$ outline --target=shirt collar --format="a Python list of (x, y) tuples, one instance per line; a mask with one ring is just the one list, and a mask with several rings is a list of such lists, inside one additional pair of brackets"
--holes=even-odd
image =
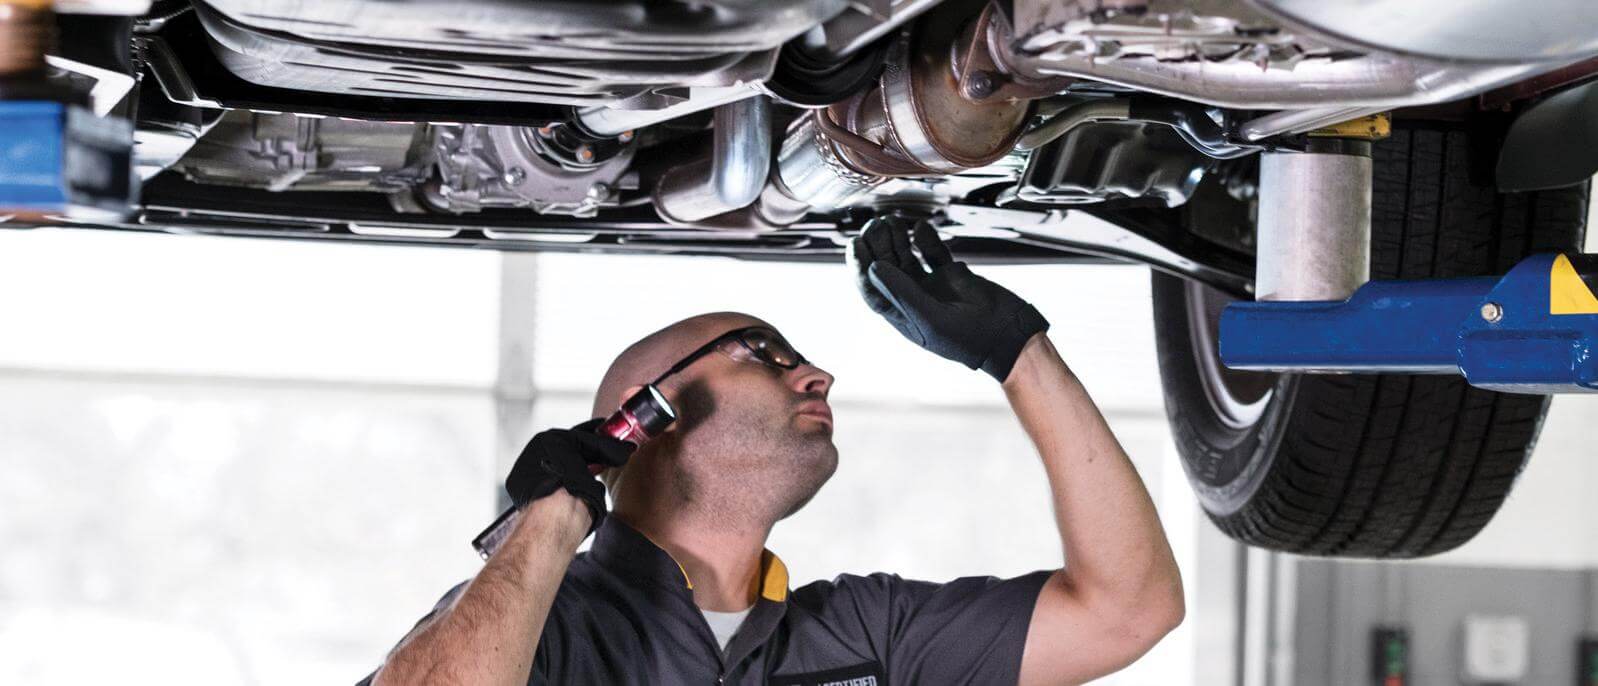
[[(692, 591), (693, 585), (684, 568), (663, 549), (634, 528), (613, 515), (605, 518), (596, 532), (590, 551), (596, 562), (620, 574), (646, 581), (659, 583), (668, 587)], [(789, 579), (786, 564), (767, 548), (761, 554), (759, 591), (761, 599), (784, 604), (787, 600)]]

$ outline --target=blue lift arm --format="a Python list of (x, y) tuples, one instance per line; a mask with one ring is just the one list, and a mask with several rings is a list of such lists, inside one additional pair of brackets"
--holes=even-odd
[(1228, 305), (1221, 317), (1220, 356), (1226, 366), (1237, 369), (1295, 372), (1389, 372), (1463, 375), (1471, 385), (1498, 391), (1535, 394), (1598, 392), (1598, 362), (1593, 353), (1598, 344), (1598, 255), (1541, 254), (1526, 258), (1502, 277), (1375, 281), (1363, 285), (1346, 301), (1312, 302), (1241, 302)]
[(129, 212), (139, 182), (132, 168), (133, 126), (124, 118), (98, 117), (84, 107), (52, 101), (0, 100), (0, 229), (8, 216), (28, 221), (60, 216), (108, 218)]

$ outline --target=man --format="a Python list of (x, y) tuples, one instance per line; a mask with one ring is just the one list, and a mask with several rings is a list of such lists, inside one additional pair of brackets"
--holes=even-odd
[[(920, 346), (994, 376), (1038, 450), (1051, 489), (1066, 567), (1005, 580), (972, 577), (937, 585), (886, 574), (846, 575), (790, 591), (783, 563), (762, 546), (775, 523), (799, 510), (832, 474), (838, 461), (826, 399), (833, 378), (804, 359), (769, 325), (745, 314), (719, 313), (683, 320), (625, 349), (607, 372), (595, 398), (594, 414), (603, 417), (664, 370), (679, 369), (661, 384), (680, 419), (629, 457), (627, 444), (593, 434), (593, 423), (536, 435), (513, 469), (506, 487), (523, 511), (515, 530), (474, 579), (456, 588), (397, 646), (374, 677), (377, 684), (462, 683), (480, 684), (597, 683), (848, 685), (1078, 683), (1121, 669), (1148, 650), (1184, 617), (1179, 573), (1147, 492), (1098, 410), (1045, 335), (1048, 324), (1028, 303), (956, 262), (929, 226), (891, 217), (874, 221), (850, 248), (866, 304)], [(605, 517), (604, 492), (586, 467), (604, 464), (615, 511)], [(598, 523), (591, 551), (574, 557), (574, 550)]]

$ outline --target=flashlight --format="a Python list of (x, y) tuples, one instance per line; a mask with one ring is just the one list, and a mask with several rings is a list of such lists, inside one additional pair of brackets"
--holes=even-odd
[[(630, 397), (611, 415), (595, 428), (595, 432), (631, 444), (634, 449), (665, 431), (676, 419), (675, 412), (655, 384), (648, 384)], [(514, 506), (504, 511), (482, 532), (471, 543), (483, 559), (488, 559), (509, 536), (519, 518), (520, 510)], [(589, 473), (597, 475), (605, 466), (590, 464)]]
[[(657, 436), (676, 420), (675, 412), (658, 388), (650, 383), (626, 400), (621, 407), (596, 428), (596, 432), (632, 444), (635, 448)], [(590, 465), (590, 471), (596, 474), (604, 468), (599, 465)]]

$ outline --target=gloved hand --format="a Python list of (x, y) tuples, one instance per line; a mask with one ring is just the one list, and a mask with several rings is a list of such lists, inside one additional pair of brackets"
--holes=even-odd
[[(868, 306), (889, 321), (902, 335), (931, 352), (987, 373), (1002, 383), (1008, 376), (1026, 342), (1035, 334), (1047, 330), (1048, 323), (1035, 308), (1007, 289), (971, 272), (965, 263), (956, 261), (926, 220), (912, 224), (908, 218), (890, 215), (873, 219), (852, 243), (847, 257), (857, 270), (857, 285)], [(929, 269), (924, 268), (911, 249), (912, 239)]]
[(626, 463), (634, 449), (634, 445), (594, 432), (603, 419), (596, 418), (567, 429), (551, 429), (536, 434), (526, 445), (514, 464), (505, 482), (506, 491), (517, 509), (532, 501), (547, 496), (562, 488), (584, 502), (591, 515), (590, 533), (599, 526), (607, 513), (604, 486), (590, 471), (589, 464), (618, 467)]

